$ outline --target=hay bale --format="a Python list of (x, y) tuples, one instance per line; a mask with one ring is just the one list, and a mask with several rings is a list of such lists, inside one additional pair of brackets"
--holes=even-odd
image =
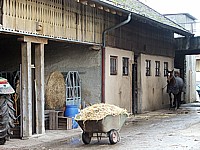
[(65, 93), (66, 89), (65, 86), (65, 82), (64, 77), (61, 72), (56, 71), (52, 73), (51, 73), (48, 79), (46, 89), (45, 95), (45, 99), (46, 103), (45, 102), (46, 109), (52, 109), (61, 110), (65, 104)]

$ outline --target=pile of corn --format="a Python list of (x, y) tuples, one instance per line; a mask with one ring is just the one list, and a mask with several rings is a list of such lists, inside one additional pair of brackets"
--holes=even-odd
[(128, 116), (128, 113), (126, 109), (123, 109), (117, 106), (109, 104), (101, 103), (99, 104), (95, 104), (91, 106), (87, 107), (80, 111), (80, 112), (77, 116), (76, 114), (75, 120), (84, 120), (82, 121), (91, 120), (100, 120), (109, 115), (113, 115), (114, 116), (124, 114)]

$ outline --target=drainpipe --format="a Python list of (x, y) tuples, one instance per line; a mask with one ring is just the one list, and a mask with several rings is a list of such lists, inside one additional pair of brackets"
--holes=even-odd
[(105, 103), (105, 51), (106, 41), (105, 39), (106, 33), (110, 31), (120, 27), (130, 22), (131, 18), (131, 12), (128, 16), (128, 18), (124, 21), (112, 27), (105, 29), (102, 34), (102, 97), (101, 99), (102, 103)]

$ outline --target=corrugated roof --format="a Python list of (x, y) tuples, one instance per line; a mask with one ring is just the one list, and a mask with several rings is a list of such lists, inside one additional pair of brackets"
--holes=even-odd
[(116, 7), (130, 12), (147, 18), (160, 23), (170, 26), (177, 29), (181, 30), (185, 32), (190, 33), (190, 32), (181, 26), (177, 24), (163, 15), (154, 10), (148, 6), (137, 0), (99, 0), (99, 1)]

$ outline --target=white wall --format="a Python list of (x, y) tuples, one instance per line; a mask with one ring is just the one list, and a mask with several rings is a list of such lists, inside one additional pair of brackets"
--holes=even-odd
[(200, 84), (200, 55), (195, 55), (196, 59), (196, 84)]
[(200, 84), (200, 72), (196, 72), (196, 84)]
[(188, 55), (185, 57), (186, 61), (186, 73), (185, 77), (186, 85), (186, 92), (185, 99), (186, 103), (194, 102), (196, 99), (196, 57), (192, 55), (189, 55), (188, 57)]
[[(148, 111), (160, 109), (169, 106), (169, 95), (166, 93), (167, 77), (164, 77), (164, 62), (168, 62), (168, 66), (169, 70), (172, 70), (173, 68), (173, 58), (158, 56), (149, 55), (141, 54), (138, 59), (138, 112), (141, 113), (145, 111)], [(146, 60), (151, 60), (151, 76), (146, 76), (146, 66), (145, 64)], [(160, 76), (155, 76), (155, 61), (160, 61)]]
[[(134, 53), (130, 51), (122, 50), (116, 48), (106, 47), (105, 54), (105, 102), (108, 103), (116, 105), (123, 108), (127, 109), (128, 113), (132, 111), (132, 66)], [(118, 63), (117, 68), (118, 72), (117, 75), (110, 75), (110, 56), (117, 56)], [(122, 57), (126, 57), (129, 58), (129, 75), (127, 76), (122, 76)]]

